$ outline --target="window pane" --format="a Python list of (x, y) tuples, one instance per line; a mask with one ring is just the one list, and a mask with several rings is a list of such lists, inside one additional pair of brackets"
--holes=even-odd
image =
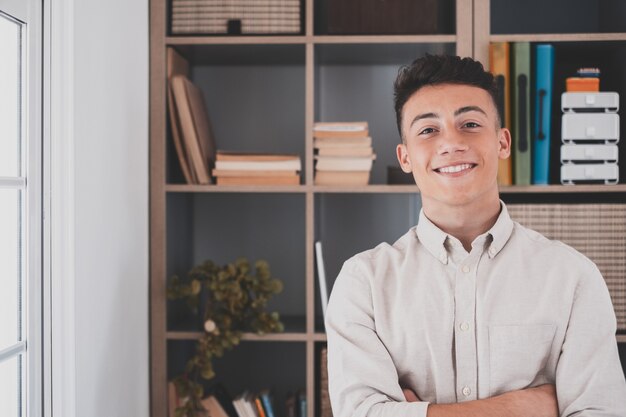
[[(13, 189), (0, 189), (0, 349), (10, 346), (21, 340), (20, 334), (21, 302), (21, 246), (22, 246), (20, 229), (21, 217), (20, 199), (22, 191)], [(5, 416), (1, 412), (0, 416)]]
[(0, 362), (0, 416), (7, 417), (20, 417), (21, 412), (20, 408), (21, 398), (20, 400), (21, 384), (21, 355), (19, 355), (2, 362)]
[(19, 170), (20, 166), (21, 94), (20, 96), (21, 82), (21, 29), (20, 25), (0, 14), (0, 176), (20, 176)]

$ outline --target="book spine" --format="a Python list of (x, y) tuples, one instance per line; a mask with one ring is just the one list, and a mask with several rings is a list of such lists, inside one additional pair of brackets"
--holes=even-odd
[(544, 185), (549, 184), (549, 174), (551, 123), (552, 97), (554, 65), (554, 49), (552, 45), (548, 44), (543, 44), (536, 47), (536, 73), (535, 96), (535, 117), (533, 141), (533, 176), (532, 180), (533, 184)]
[(512, 151), (513, 165), (515, 170), (514, 181), (515, 185), (531, 185), (531, 145), (530, 100), (531, 77), (530, 56), (530, 43), (526, 42), (519, 42), (512, 45), (513, 55), (513, 69), (512, 80), (514, 87), (512, 114), (513, 133), (512, 142)]
[[(495, 42), (490, 44), (490, 54), (491, 72), (493, 73), (499, 92), (498, 104), (499, 113), (501, 116), (501, 126), (510, 130), (510, 94), (509, 79), (510, 73), (509, 46), (509, 42)], [(499, 159), (498, 172), (498, 183), (501, 185), (512, 185), (512, 169), (511, 158)]]

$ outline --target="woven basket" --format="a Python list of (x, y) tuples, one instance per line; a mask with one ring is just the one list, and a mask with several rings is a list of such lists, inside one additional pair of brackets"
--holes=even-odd
[(540, 233), (550, 239), (559, 240), (571, 246), (587, 256), (598, 266), (607, 284), (616, 314), (618, 331), (622, 332), (626, 331), (626, 205), (618, 204), (570, 204), (566, 205), (554, 204), (508, 204), (507, 208), (512, 218), (523, 225)]

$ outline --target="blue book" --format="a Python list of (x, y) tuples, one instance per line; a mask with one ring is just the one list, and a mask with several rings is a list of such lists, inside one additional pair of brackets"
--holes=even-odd
[(536, 52), (535, 115), (535, 119), (533, 135), (533, 173), (532, 180), (533, 184), (540, 184), (545, 185), (549, 184), (550, 141), (551, 133), (551, 118), (553, 87), (554, 64), (555, 60), (554, 47), (549, 44), (536, 45)]
[(275, 416), (272, 404), (272, 400), (270, 396), (270, 394), (268, 390), (264, 390), (259, 393), (262, 403), (264, 410), (265, 408), (266, 417), (275, 417)]

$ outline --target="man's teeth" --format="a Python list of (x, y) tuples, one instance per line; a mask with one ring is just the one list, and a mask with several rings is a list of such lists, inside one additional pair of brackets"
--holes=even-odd
[(446, 173), (454, 173), (462, 171), (470, 168), (473, 166), (470, 164), (460, 164), (462, 165), (451, 166), (439, 168), (439, 172)]

